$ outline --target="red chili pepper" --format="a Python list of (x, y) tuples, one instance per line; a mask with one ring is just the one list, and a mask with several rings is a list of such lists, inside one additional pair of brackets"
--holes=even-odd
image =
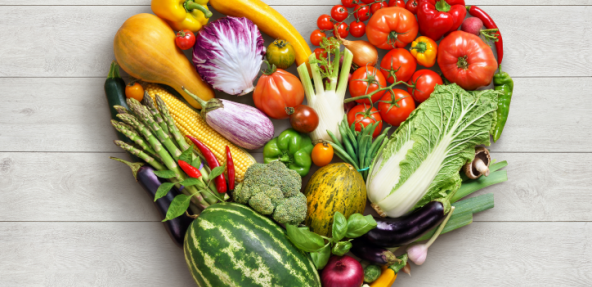
[[(210, 168), (213, 169), (220, 166), (220, 165), (217, 159), (210, 149), (198, 140), (191, 136), (187, 135), (187, 136), (198, 148), (202, 154), (205, 158)], [(225, 178), (223, 173), (221, 175), (215, 178), (215, 184), (217, 189), (219, 193), (227, 193), (227, 187)]]
[(196, 168), (192, 166), (186, 162), (182, 160), (179, 160), (178, 162), (180, 167), (189, 177), (194, 178), (200, 178), (202, 175), (200, 171)]
[(501, 33), (498, 28), (498, 27), (491, 17), (484, 11), (480, 8), (476, 6), (465, 6), (470, 15), (479, 18), (487, 29), (498, 29), (497, 33), (498, 35), (498, 41), (495, 42), (498, 58), (498, 65), (501, 65), (504, 54), (503, 47), (503, 42)]
[(228, 146), (226, 146), (227, 162), (228, 182), (228, 189), (230, 190), (234, 190), (235, 182), (235, 170), (231, 152)]

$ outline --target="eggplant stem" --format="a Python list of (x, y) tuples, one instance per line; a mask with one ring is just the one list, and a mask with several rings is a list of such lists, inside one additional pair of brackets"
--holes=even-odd
[(454, 211), (455, 207), (453, 206), (452, 206), (450, 211), (445, 219), (439, 227), (434, 234), (434, 236), (426, 243), (426, 247), (429, 248), (435, 241), (441, 233), (449, 220)]

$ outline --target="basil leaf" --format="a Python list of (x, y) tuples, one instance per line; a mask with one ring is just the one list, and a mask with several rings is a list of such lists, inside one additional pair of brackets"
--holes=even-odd
[(203, 182), (201, 180), (194, 178), (188, 178), (180, 183), (180, 185), (187, 187), (190, 186), (194, 186), (196, 185), (200, 187), (204, 187), (205, 186)]
[(161, 178), (168, 179), (176, 177), (176, 175), (174, 171), (170, 170), (164, 170), (160, 171), (154, 171), (154, 173), (157, 177)]
[(191, 146), (191, 147), (187, 149), (179, 156), (179, 160), (181, 160), (188, 163), (192, 163), (193, 159), (192, 157), (193, 153), (193, 146)]
[(310, 253), (312, 261), (317, 269), (318, 270), (320, 270), (324, 268), (328, 262), (331, 255), (331, 250), (330, 243), (326, 245), (321, 249), (319, 251)]
[(333, 221), (332, 232), (332, 238), (334, 242), (337, 242), (342, 239), (345, 235), (348, 229), (348, 224), (347, 220), (343, 214), (337, 211), (334, 215)]
[(290, 241), (298, 248), (303, 251), (308, 252), (315, 252), (322, 248), (325, 244), (324, 239), (319, 235), (313, 232), (309, 231), (309, 227), (303, 227), (299, 228), (295, 226), (291, 225), (286, 225), (287, 235)]
[(332, 250), (332, 253), (338, 256), (342, 256), (348, 252), (352, 246), (352, 243), (349, 241), (343, 241), (336, 243)]
[(348, 228), (345, 237), (350, 238), (357, 238), (365, 234), (369, 231), (375, 228), (377, 224), (373, 217), (370, 215), (364, 216), (361, 214), (357, 213), (351, 215), (348, 219)]
[(174, 183), (166, 182), (164, 182), (159, 186), (155, 195), (154, 201), (156, 201), (161, 198), (167, 195), (174, 185)]
[(166, 217), (162, 222), (167, 222), (165, 221), (171, 220), (182, 215), (188, 208), (190, 204), (190, 199), (192, 198), (184, 194), (179, 194), (181, 195), (176, 196), (171, 203), (167, 212)]
[(226, 166), (227, 165), (225, 165), (214, 168), (211, 172), (209, 176), (211, 180), (219, 176), (224, 173)]

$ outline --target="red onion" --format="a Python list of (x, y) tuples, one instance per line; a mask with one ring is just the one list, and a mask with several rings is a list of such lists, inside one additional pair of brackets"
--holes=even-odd
[(359, 287), (363, 284), (364, 272), (362, 265), (356, 260), (348, 256), (332, 256), (322, 272), (321, 276), (322, 286), (325, 287)]

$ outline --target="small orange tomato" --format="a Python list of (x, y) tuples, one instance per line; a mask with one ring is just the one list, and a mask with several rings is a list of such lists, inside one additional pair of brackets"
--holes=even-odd
[(142, 101), (144, 96), (144, 90), (142, 86), (137, 82), (131, 82), (131, 83), (127, 85), (125, 90), (126, 98), (133, 98), (139, 101)]
[(320, 167), (324, 166), (328, 164), (332, 161), (334, 153), (334, 151), (332, 147), (329, 143), (325, 142), (323, 142), (315, 145), (315, 147), (313, 148), (311, 156), (314, 164)]

